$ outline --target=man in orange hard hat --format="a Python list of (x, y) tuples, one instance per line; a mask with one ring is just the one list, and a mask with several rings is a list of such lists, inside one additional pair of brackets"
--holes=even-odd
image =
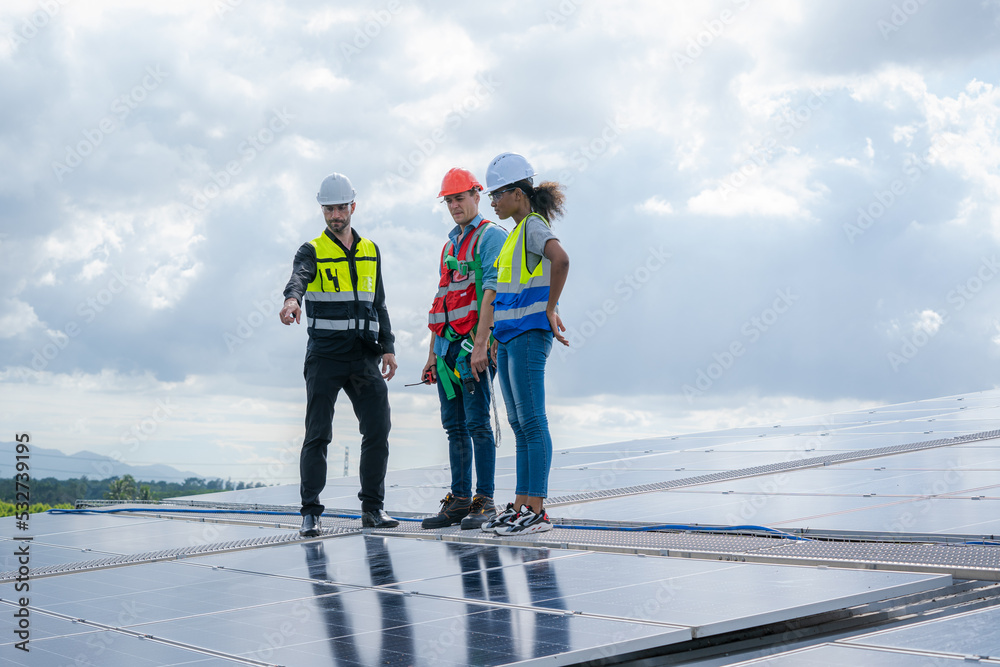
[[(469, 170), (453, 167), (444, 177), (440, 193), (456, 225), (450, 232), (441, 254), (438, 289), (429, 314), (429, 327), (432, 332), (428, 359), (422, 376), (437, 384), (441, 407), (442, 424), (448, 435), (451, 473), (451, 490), (442, 501), (439, 514), (423, 519), (422, 528), (439, 528), (460, 523), (463, 529), (479, 528), (494, 512), (495, 441), (489, 418), (492, 379), (496, 370), (487, 357), (493, 322), (493, 299), (496, 292), (497, 270), (494, 265), (507, 234), (494, 223), (484, 220), (479, 212), (481, 185)], [(472, 462), (475, 461), (476, 489), (472, 495)]]

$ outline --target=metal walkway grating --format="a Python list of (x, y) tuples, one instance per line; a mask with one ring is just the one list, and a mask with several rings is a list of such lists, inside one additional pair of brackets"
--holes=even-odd
[[(103, 558), (32, 568), (31, 577), (42, 577), (145, 563), (159, 562), (227, 552), (238, 551), (302, 541), (304, 540), (295, 532), (237, 540), (131, 554), (124, 554), (109, 556)], [(358, 534), (360, 530), (341, 527), (329, 527), (323, 529), (323, 537)], [(17, 570), (0, 572), (0, 583), (7, 583), (15, 580), (19, 574)]]
[(598, 530), (568, 527), (556, 528), (548, 532), (519, 536), (498, 536), (478, 531), (464, 531), (457, 527), (423, 531), (418, 524), (405, 523), (394, 529), (375, 531), (379, 534), (404, 536), (408, 538), (510, 546), (524, 546), (702, 559), (851, 568), (947, 573), (961, 579), (1000, 581), (1000, 546), (986, 544), (889, 542), (825, 540), (793, 540), (779, 537), (710, 533), (621, 530)]
[[(604, 551), (644, 555), (747, 562), (787, 563), (837, 567), (949, 573), (959, 578), (1000, 581), (1000, 546), (979, 544), (894, 542), (890, 541), (796, 540), (777, 537), (731, 534), (626, 530), (634, 526), (604, 526), (607, 530), (568, 527), (556, 528), (549, 532), (522, 536), (498, 536), (476, 531), (463, 531), (457, 527), (429, 531), (421, 529), (419, 523), (404, 521), (398, 528), (377, 530), (359, 528), (353, 519), (332, 519), (324, 528), (323, 538), (369, 533), (407, 538), (496, 545), (541, 547), (560, 550)], [(166, 550), (110, 556), (104, 558), (49, 566), (33, 570), (33, 576), (46, 576), (197, 556), (304, 541), (297, 533), (289, 531), (280, 534)], [(273, 523), (276, 516), (228, 513), (206, 515), (162, 512), (173, 507), (157, 507), (129, 515), (196, 522), (219, 521), (254, 524)], [(17, 575), (16, 571), (0, 572), (0, 582), (12, 581)], [(289, 524), (283, 531), (295, 527)]]

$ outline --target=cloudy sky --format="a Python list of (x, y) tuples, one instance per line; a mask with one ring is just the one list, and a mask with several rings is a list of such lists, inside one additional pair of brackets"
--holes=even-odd
[[(302, 373), (306, 329), (280, 326), (276, 315), (295, 249), (324, 228), (314, 193), (328, 172), (347, 173), (358, 191), (354, 227), (380, 245), (400, 372), (390, 384), (394, 426), (390, 465), (399, 468), (447, 460), (435, 391), (415, 386), (427, 350), (426, 312), (435, 289), (436, 260), (451, 221), (436, 195), (444, 172), (461, 165), (482, 176), (491, 158), (504, 150), (525, 154), (542, 177), (566, 185), (567, 213), (555, 228), (572, 261), (560, 308), (573, 348), (554, 351), (546, 372), (550, 418), (557, 447), (711, 429), (993, 388), (1000, 377), (1000, 52), (998, 0), (846, 0), (824, 3), (789, 0), (450, 3), (193, 0), (6, 0), (0, 7), (0, 161), (0, 441), (27, 430), (39, 446), (98, 452), (134, 464), (161, 462), (202, 474), (271, 483), (296, 481), (305, 400)], [(341, 461), (345, 443), (357, 451), (356, 420), (343, 399), (330, 458)], [(513, 451), (509, 429), (501, 451)]]

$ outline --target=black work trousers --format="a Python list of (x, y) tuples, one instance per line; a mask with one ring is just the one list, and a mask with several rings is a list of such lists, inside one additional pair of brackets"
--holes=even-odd
[(307, 403), (305, 423), (306, 434), (300, 455), (300, 477), (301, 513), (319, 515), (324, 509), (319, 497), (325, 486), (327, 471), (327, 451), (333, 435), (334, 404), (342, 388), (352, 403), (362, 436), (359, 471), (361, 488), (359, 495), (362, 511), (375, 511), (383, 508), (384, 482), (388, 459), (388, 436), (390, 429), (390, 411), (386, 384), (381, 375), (378, 356), (364, 356), (355, 361), (336, 361), (310, 354), (306, 359), (304, 369), (307, 392)]

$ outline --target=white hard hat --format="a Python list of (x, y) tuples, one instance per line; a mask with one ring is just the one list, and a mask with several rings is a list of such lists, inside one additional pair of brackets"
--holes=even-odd
[(486, 171), (486, 192), (492, 192), (507, 185), (526, 179), (530, 181), (536, 173), (532, 167), (524, 157), (515, 153), (506, 152), (494, 157)]
[(343, 175), (338, 173), (334, 173), (327, 176), (322, 182), (317, 197), (317, 201), (322, 205), (329, 205), (344, 204), (353, 202), (356, 193), (349, 179)]

